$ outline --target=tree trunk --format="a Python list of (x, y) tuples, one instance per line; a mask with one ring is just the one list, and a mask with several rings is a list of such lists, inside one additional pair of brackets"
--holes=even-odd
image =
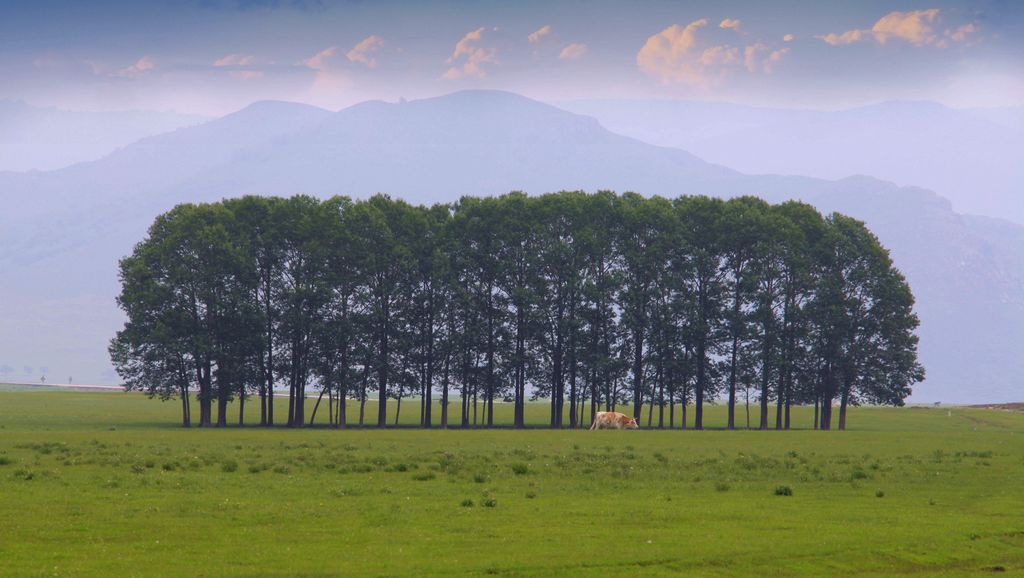
[(239, 404), (238, 425), (243, 427), (244, 423), (244, 411), (246, 395), (245, 394), (244, 388), (241, 388), (239, 395)]
[(633, 334), (634, 349), (633, 354), (633, 386), (634, 390), (633, 394), (633, 417), (639, 422), (642, 416), (642, 404), (643, 370), (643, 343), (644, 339), (642, 329), (634, 329)]
[(425, 408), (423, 421), (423, 425), (427, 428), (432, 428), (432, 394), (433, 388), (434, 350), (433, 293), (431, 293), (429, 301), (427, 348), (425, 390)]
[(706, 369), (705, 349), (706, 345), (703, 338), (698, 345), (697, 354), (697, 382), (695, 394), (695, 418), (694, 429), (699, 430), (703, 430), (703, 404), (705, 387)]
[(211, 369), (209, 361), (204, 362), (197, 362), (197, 379), (200, 389), (199, 393), (200, 415), (200, 420), (199, 427), (210, 427), (212, 424), (212, 403), (211, 380)]
[(441, 426), (444, 430), (448, 428), (448, 408), (449, 386), (450, 354), (446, 352), (445, 356), (444, 369), (442, 380), (441, 416)]
[(670, 387), (669, 394), (669, 429), (674, 429), (675, 408), (674, 389)]
[[(738, 359), (738, 337), (734, 330), (731, 352), (728, 403), (728, 412), (727, 429), (735, 429), (735, 414), (737, 373)], [(736, 311), (737, 316), (739, 311)]]
[(492, 296), (494, 287), (488, 286), (488, 336), (487, 359), (487, 380), (485, 397), (486, 411), (486, 427), (493, 427), (493, 410), (495, 387), (495, 364), (494, 360), (495, 352), (495, 343)]
[(218, 393), (217, 400), (217, 420), (216, 427), (227, 427), (227, 409), (228, 397), (226, 393)]
[(768, 407), (769, 401), (769, 388), (771, 365), (770, 367), (771, 347), (771, 335), (767, 326), (763, 327), (764, 336), (764, 340), (762, 356), (762, 373), (761, 388), (760, 411), (760, 421), (759, 430), (768, 430), (768, 419), (769, 411)]
[(851, 388), (852, 384), (849, 383), (848, 380), (843, 380), (845, 381), (841, 397), (841, 401), (839, 418), (838, 429), (841, 431), (845, 431), (846, 427), (846, 417)]
[(182, 405), (182, 427), (190, 427), (191, 422), (190, 417), (190, 402), (189, 393), (187, 385), (183, 385), (179, 388)]
[(389, 312), (388, 299), (384, 299), (383, 314), (379, 337), (379, 357), (380, 361), (378, 367), (378, 427), (383, 428), (387, 426), (386, 420), (387, 402), (390, 355), (389, 346), (390, 321)]
[(658, 385), (659, 393), (658, 397), (659, 413), (658, 429), (664, 429), (665, 400), (664, 391), (664, 382), (663, 369), (659, 367)]
[(324, 395), (328, 389), (327, 387), (323, 387), (314, 406), (314, 408), (311, 414), (311, 417), (309, 421), (309, 425), (313, 425), (317, 411)]

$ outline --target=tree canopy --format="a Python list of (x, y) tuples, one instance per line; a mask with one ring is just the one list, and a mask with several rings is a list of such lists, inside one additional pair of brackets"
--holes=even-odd
[[(289, 390), (286, 425), (299, 428), (313, 419), (306, 406), (307, 387), (328, 399), (329, 424), (345, 427), (348, 401), (359, 402), (360, 425), (371, 394), (379, 400), (376, 426), (386, 426), (388, 400), (417, 399), (421, 426), (495, 426), (494, 402), (514, 402), (514, 427), (523, 427), (525, 402), (541, 398), (551, 405), (550, 427), (585, 427), (596, 413), (628, 402), (637, 420), (674, 428), (679, 406), (681, 427), (703, 428), (703, 405), (721, 400), (728, 404), (728, 428), (735, 428), (740, 395), (759, 404), (754, 426), (768, 430), (775, 403), (774, 428), (789, 428), (792, 404), (815, 404), (815, 427), (831, 430), (833, 405), (839, 403), (838, 429), (845, 428), (847, 407), (861, 403), (901, 405), (925, 372), (918, 362), (913, 294), (885, 249), (863, 223), (840, 214), (824, 216), (799, 201), (772, 205), (756, 198), (646, 197), (635, 194), (564, 192), (535, 196), (514, 192), (498, 197), (465, 197), (456, 203), (419, 207), (381, 194), (368, 199), (248, 196), (210, 204), (183, 204), (156, 218), (146, 238), (119, 264), (122, 290), (117, 302), (129, 319), (110, 344), (110, 357), (128, 389), (182, 402), (182, 423), (191, 425), (189, 397), (199, 400), (199, 426), (227, 425), (227, 402), (238, 398), (241, 423), (247, 398), (259, 397), (261, 425), (275, 425), (274, 389)], [(440, 395), (441, 416), (433, 415), (434, 394)]]

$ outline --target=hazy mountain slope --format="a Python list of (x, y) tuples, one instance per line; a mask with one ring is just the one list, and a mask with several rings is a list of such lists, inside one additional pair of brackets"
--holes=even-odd
[(825, 112), (761, 108), (715, 103), (648, 101), (578, 101), (563, 104), (568, 110), (593, 116), (610, 130), (659, 145), (683, 148), (704, 159), (750, 173), (800, 174), (832, 180), (854, 174), (866, 174), (905, 185), (924, 186), (950, 198), (957, 211), (1007, 218), (1024, 224), (1024, 109), (953, 109), (931, 102), (889, 102), (848, 110)]
[(398, 105), (372, 101), (335, 113), (298, 105), (265, 102), (211, 123), (148, 139), (97, 162), (37, 175), (0, 175), (0, 190), (11, 209), (0, 217), (0, 267), (8, 278), (0, 305), (0, 364), (46, 366), (61, 374), (100, 376), (106, 365), (105, 342), (121, 321), (112, 299), (117, 292), (116, 263), (142, 236), (155, 215), (179, 202), (211, 200), (251, 192), (369, 195), (380, 190), (416, 202), (452, 201), (462, 194), (497, 194), (518, 188), (533, 193), (562, 189), (612, 189), (667, 194), (758, 194), (774, 202), (795, 197), (866, 220), (888, 247), (915, 290), (922, 319), (922, 358), (930, 374), (915, 396), (916, 400), (997, 401), (1019, 397), (1019, 377), (1024, 371), (1024, 356), (1018, 355), (1024, 318), (1021, 257), (1024, 228), (1004, 221), (983, 222), (954, 213), (948, 201), (925, 189), (903, 188), (865, 176), (828, 181), (804, 177), (746, 175), (705, 162), (684, 151), (650, 145), (606, 131), (596, 121), (507, 93), (468, 92)]
[(144, 139), (99, 160), (44, 173), (0, 173), (0, 190), (7, 210), (0, 213), (0, 261), (28, 262), (90, 239), (110, 235), (126, 230), (138, 236), (148, 224), (143, 216), (161, 208), (158, 200), (167, 196), (176, 202), (187, 197), (171, 193), (189, 178), (213, 167), (227, 164), (252, 147), (273, 147), (279, 139), (318, 123), (333, 113), (307, 105), (278, 102), (259, 102), (241, 111), (207, 123)]
[(0, 171), (52, 170), (76, 163), (98, 159), (139, 139), (211, 120), (206, 117), (168, 112), (140, 111), (92, 112), (66, 111), (50, 107), (36, 107), (20, 101), (0, 100)]

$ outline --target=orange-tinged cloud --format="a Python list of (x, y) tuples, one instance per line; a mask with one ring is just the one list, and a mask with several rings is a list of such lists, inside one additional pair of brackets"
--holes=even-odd
[(486, 28), (482, 27), (466, 34), (456, 45), (451, 56), (445, 61), (452, 66), (442, 75), (442, 79), (451, 80), (466, 77), (475, 77), (482, 78), (487, 76), (487, 71), (484, 67), (485, 64), (497, 64), (496, 52), (495, 48), (488, 48), (480, 45)]
[(973, 22), (941, 34), (935, 27), (941, 18), (939, 7), (923, 10), (916, 10), (907, 12), (893, 11), (880, 18), (870, 29), (856, 29), (838, 33), (830, 33), (816, 37), (831, 45), (843, 45), (866, 41), (873, 41), (883, 45), (893, 41), (901, 41), (916, 46), (926, 46), (947, 47), (950, 41), (961, 44), (969, 35), (975, 33), (979, 30)]
[(538, 42), (545, 36), (551, 33), (551, 29), (550, 25), (545, 25), (527, 36), (529, 43), (534, 43)]
[[(744, 68), (753, 73), (769, 73), (788, 51), (788, 49), (775, 50), (760, 41), (744, 47), (712, 43), (708, 34), (702, 30), (710, 24), (707, 19), (699, 19), (683, 27), (675, 24), (648, 38), (637, 55), (637, 65), (644, 72), (659, 79), (665, 84), (680, 83), (696, 86), (706, 86), (715, 84), (731, 74)], [(734, 29), (740, 24), (736, 21), (735, 26), (724, 26), (720, 23), (719, 28)]]
[(358, 62), (363, 64), (370, 68), (375, 68), (378, 63), (375, 54), (383, 47), (385, 43), (383, 39), (376, 35), (372, 35), (357, 43), (351, 50), (346, 53), (346, 58), (352, 62)]
[(586, 44), (580, 43), (572, 43), (563, 48), (558, 57), (563, 60), (576, 60), (581, 58), (586, 55), (588, 48)]

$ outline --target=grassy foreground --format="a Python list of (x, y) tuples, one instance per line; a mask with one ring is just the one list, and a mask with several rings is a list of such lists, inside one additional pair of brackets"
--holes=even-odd
[[(601, 575), (974, 575), (1001, 570), (1024, 573), (1024, 414), (993, 410), (949, 408), (854, 409), (848, 432), (648, 431), (624, 432), (476, 430), (472, 431), (277, 429), (186, 430), (177, 426), (177, 408), (132, 393), (0, 392), (0, 575), (407, 575), (440, 576), (493, 574), (514, 576)], [(723, 421), (722, 408), (710, 409), (711, 426)], [(416, 403), (406, 404), (402, 417), (417, 418)], [(535, 406), (531, 419), (542, 422), (547, 407)], [(796, 425), (809, 423), (811, 415), (801, 408)]]

